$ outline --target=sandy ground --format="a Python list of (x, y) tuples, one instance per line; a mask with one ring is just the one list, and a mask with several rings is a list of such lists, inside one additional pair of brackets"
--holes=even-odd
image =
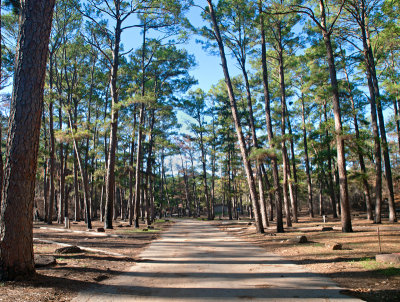
[[(264, 235), (256, 234), (254, 225), (248, 225), (248, 220), (233, 221), (219, 220), (208, 223), (227, 232), (220, 241), (230, 241), (234, 237), (245, 243), (258, 246), (265, 252), (278, 254), (285, 260), (289, 260), (299, 265), (302, 269), (324, 275), (346, 290), (347, 294), (369, 301), (400, 301), (400, 266), (389, 263), (378, 263), (373, 259), (379, 251), (377, 235), (377, 226), (359, 217), (353, 218), (354, 233), (344, 234), (340, 231), (340, 221), (329, 219), (324, 225), (320, 217), (313, 219), (302, 217), (300, 221), (291, 228), (286, 228), (284, 234), (275, 234), (273, 224)], [(54, 256), (57, 261), (56, 265), (37, 269), (37, 276), (29, 280), (0, 283), (0, 301), (71, 301), (79, 292), (97, 285), (106, 283), (125, 272), (130, 274), (130, 267), (147, 264), (140, 254), (171, 225), (171, 222), (158, 222), (155, 226), (155, 230), (147, 230), (144, 224), (137, 231), (124, 222), (117, 221), (113, 230), (107, 230), (106, 233), (88, 232), (84, 223), (71, 224), (71, 230), (67, 231), (60, 225), (55, 224), (51, 226), (40, 223), (34, 224), (34, 236), (38, 239), (34, 243), (35, 255)], [(384, 253), (400, 253), (400, 224), (380, 224), (381, 248)], [(85, 249), (80, 253), (64, 255), (55, 253), (56, 249), (61, 247), (60, 243), (80, 246)], [(309, 243), (295, 244), (289, 240), (301, 235), (306, 235)], [(333, 250), (327, 246), (337, 242), (343, 245), (343, 250)], [(211, 280), (218, 284), (220, 277), (228, 277), (220, 270), (221, 276), (214, 274)], [(197, 252), (199, 257), (205, 257), (210, 251), (202, 250), (200, 245)], [(331, 226), (334, 231), (322, 232), (324, 226)], [(269, 285), (268, 279), (265, 283), (254, 284), (260, 287)], [(94, 228), (102, 226), (101, 222), (95, 221)], [(250, 294), (246, 293), (240, 296), (248, 299)], [(204, 281), (204, 274), (196, 276)], [(164, 287), (161, 282), (155, 287)], [(88, 252), (87, 248), (97, 250)], [(221, 251), (217, 250), (219, 257)], [(164, 258), (164, 254), (158, 256)]]
[(227, 301), (239, 300), (246, 301), (275, 301), (279, 300), (290, 301), (359, 301), (340, 294), (340, 290), (330, 279), (309, 272), (300, 266), (283, 259), (239, 238), (231, 236), (207, 222), (192, 220), (181, 220), (176, 223), (156, 241), (140, 254), (141, 261), (121, 276), (107, 280), (101, 286), (94, 286), (78, 295), (74, 302), (90, 301)]

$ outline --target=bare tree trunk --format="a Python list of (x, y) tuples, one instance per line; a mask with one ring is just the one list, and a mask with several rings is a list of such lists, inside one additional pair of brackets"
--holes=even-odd
[(389, 151), (388, 142), (387, 142), (385, 125), (381, 100), (378, 81), (375, 68), (375, 61), (374, 57), (370, 43), (370, 36), (369, 32), (368, 27), (365, 27), (366, 32), (367, 48), (365, 52), (368, 56), (368, 61), (369, 65), (367, 68), (371, 72), (374, 91), (376, 103), (377, 115), (378, 115), (379, 127), (381, 138), (381, 144), (384, 160), (386, 181), (389, 194), (388, 202), (389, 208), (389, 222), (393, 223), (397, 221), (395, 207), (394, 196), (393, 181), (391, 168)]
[(140, 106), (139, 121), (139, 125), (137, 145), (136, 160), (136, 164), (135, 187), (135, 195), (134, 220), (134, 224), (135, 228), (139, 228), (140, 205), (140, 201), (141, 179), (141, 174), (142, 152), (142, 148), (143, 134), (142, 129), (144, 122), (144, 112), (145, 110), (143, 102)]
[(65, 149), (65, 155), (63, 172), (64, 180), (64, 199), (65, 197), (64, 204), (64, 217), (69, 217), (69, 209), (68, 194), (69, 190), (68, 192), (67, 186), (65, 186), (65, 175), (67, 170), (68, 154), (68, 144), (66, 144)]
[[(80, 197), (79, 191), (78, 174), (78, 168), (77, 155), (74, 151), (73, 156), (74, 154), (74, 163), (73, 167), (74, 179), (74, 194), (75, 192), (74, 201), (75, 210), (74, 215), (74, 220), (76, 221), (80, 221), (81, 219)], [(76, 132), (77, 122), (77, 105), (75, 101), (74, 114), (74, 123), (73, 127)]]
[(372, 208), (371, 201), (370, 190), (367, 178), (367, 172), (362, 151), (359, 145), (360, 136), (359, 132), (358, 121), (355, 107), (355, 103), (353, 95), (350, 84), (350, 82), (346, 66), (345, 57), (343, 53), (344, 66), (343, 70), (345, 75), (346, 81), (346, 87), (350, 97), (353, 114), (353, 119), (355, 131), (355, 135), (357, 142), (356, 141), (357, 147), (357, 151), (361, 172), (363, 173), (362, 180), (364, 190), (365, 200), (366, 200), (367, 218), (369, 220), (373, 220)]
[(281, 146), (282, 150), (283, 172), (283, 179), (282, 183), (283, 191), (283, 197), (286, 216), (286, 226), (288, 227), (292, 226), (291, 218), (290, 207), (288, 199), (288, 165), (289, 167), (287, 152), (285, 134), (286, 136), (286, 100), (285, 81), (284, 77), (283, 56), (283, 48), (281, 44), (281, 25), (279, 21), (278, 28), (278, 40), (279, 48), (278, 52), (279, 70), (280, 85), (281, 103), (281, 133), (282, 141)]
[(320, 181), (319, 192), (319, 202), (320, 212), (320, 216), (324, 215), (323, 202), (323, 190), (322, 190), (323, 188), (322, 181)]
[[(45, 153), (43, 160), (44, 160), (43, 167), (43, 202), (44, 200), (43, 207), (43, 215), (44, 223), (48, 221), (47, 217), (48, 217), (48, 165), (48, 160), (46, 155)], [(46, 124), (45, 113), (44, 111), (42, 116), (43, 122), (44, 142), (44, 147), (46, 151), (48, 147), (47, 134), (47, 129)]]
[[(268, 72), (266, 62), (266, 50), (265, 39), (264, 18), (264, 14), (262, 10), (262, 1), (260, 0), (259, 4), (261, 32), (261, 48), (262, 52), (261, 61), (263, 77), (264, 98), (265, 102), (265, 106), (266, 122), (269, 145), (272, 150), (275, 146), (273, 137), (274, 138), (272, 126), (272, 122), (270, 110), (270, 95), (268, 81)], [(280, 233), (284, 232), (283, 222), (282, 205), (282, 195), (279, 177), (278, 164), (276, 155), (272, 155), (271, 160), (272, 164), (273, 180), (275, 200), (276, 214), (276, 224), (277, 232)]]
[[(291, 172), (290, 163), (288, 166), (289, 172), (289, 176), (294, 180), (289, 182), (289, 190), (291, 197), (292, 205), (291, 203), (292, 208), (293, 222), (297, 223), (298, 221), (298, 214), (297, 181), (297, 174), (296, 161), (294, 149), (294, 143), (292, 130), (290, 120), (290, 115), (288, 114), (287, 120), (290, 139), (291, 158), (292, 160), (292, 170)], [(292, 173), (293, 170), (293, 175)], [(288, 161), (289, 162), (289, 158)]]
[[(0, 210), (1, 208), (1, 202), (2, 198), (1, 193), (3, 186), (3, 160), (1, 146), (1, 142), (3, 141), (2, 134), (2, 128), (0, 124)], [(1, 57), (0, 59), (0, 73), (1, 71)], [(0, 6), (0, 16), (1, 14), (1, 4)], [(0, 30), (0, 38), (1, 36), (1, 28)], [(1, 74), (0, 76), (0, 84), (1, 82)], [(1, 50), (1, 45), (0, 47), (0, 52)]]
[(246, 174), (251, 197), (251, 201), (253, 205), (255, 214), (255, 218), (256, 230), (259, 233), (264, 233), (264, 229), (262, 223), (262, 219), (260, 213), (260, 208), (258, 202), (257, 193), (254, 178), (251, 166), (248, 157), (246, 145), (241, 126), (240, 120), (238, 115), (237, 106), (234, 94), (233, 88), (228, 70), (222, 37), (221, 37), (215, 14), (213, 5), (211, 0), (207, 0), (209, 8), (209, 11), (214, 30), (214, 32), (219, 48), (222, 66), (224, 74), (226, 84), (230, 101), (230, 105), (232, 112), (232, 117), (234, 121), (242, 157), (243, 162)]
[(154, 139), (154, 134), (153, 130), (155, 122), (155, 109), (151, 109), (150, 120), (150, 133), (148, 147), (147, 163), (146, 172), (146, 186), (147, 190), (146, 197), (146, 211), (147, 225), (149, 225), (152, 223), (150, 207), (151, 202), (150, 201), (151, 197), (150, 190), (151, 192), (150, 182), (152, 167), (152, 158)]
[[(254, 148), (258, 149), (258, 140), (256, 134), (253, 110), (251, 93), (250, 86), (246, 69), (246, 64), (244, 56), (241, 63), (241, 67), (245, 82), (247, 99), (247, 105), (249, 116), (251, 135), (252, 133), (252, 141)], [(259, 200), (258, 200), (260, 207), (262, 223), (264, 228), (269, 227), (268, 217), (266, 208), (266, 204), (264, 192), (264, 185), (262, 179), (261, 162), (257, 159), (256, 163), (257, 173), (257, 178), (259, 190)]]
[(227, 200), (228, 214), (229, 220), (231, 220), (233, 219), (232, 212), (232, 204), (231, 191), (232, 193), (231, 186), (231, 151), (229, 151), (228, 154), (228, 192), (226, 200)]
[(50, 195), (49, 202), (48, 215), (48, 219), (47, 223), (52, 224), (53, 217), (53, 213), (55, 198), (55, 184), (54, 180), (55, 172), (55, 140), (54, 135), (53, 114), (53, 101), (50, 101), (49, 110), (49, 123), (50, 145)]
[[(335, 186), (333, 178), (334, 178), (334, 171), (332, 171), (332, 162), (331, 149), (330, 145), (328, 129), (326, 127), (325, 132), (325, 136), (327, 149), (328, 163), (328, 172), (327, 170), (328, 186), (329, 194), (332, 208), (332, 212), (333, 218), (337, 218), (339, 214), (339, 208), (335, 205), (337, 204), (336, 199), (337, 194), (336, 193)], [(328, 121), (327, 110), (327, 105), (325, 100), (324, 103), (323, 108), (324, 120), (327, 125)]]
[[(335, 126), (337, 149), (337, 161), (339, 176), (340, 199), (341, 209), (341, 214), (342, 232), (352, 232), (352, 228), (351, 219), (349, 199), (348, 193), (347, 178), (345, 155), (344, 144), (344, 140), (342, 134), (342, 126), (340, 106), (338, 86), (333, 52), (329, 33), (325, 31), (322, 31), (323, 38), (325, 43), (327, 54), (327, 58), (329, 66), (332, 94), (333, 107)], [(321, 17), (323, 21), (322, 23), (325, 27), (325, 9), (323, 3), (321, 6)]]
[[(111, 109), (111, 123), (110, 140), (108, 162), (106, 178), (105, 211), (105, 229), (112, 229), (113, 212), (115, 191), (115, 160), (117, 141), (118, 118), (119, 112), (117, 105), (119, 100), (119, 96), (117, 84), (118, 71), (119, 67), (119, 55), (121, 35), (122, 30), (121, 27), (121, 20), (117, 18), (116, 22), (114, 47), (113, 52), (113, 61), (111, 71), (110, 86), (112, 102)], [(116, 7), (116, 16), (119, 16), (119, 1)]]
[(360, 28), (363, 46), (364, 61), (366, 65), (366, 69), (367, 81), (370, 94), (369, 100), (371, 109), (371, 123), (374, 139), (375, 172), (375, 220), (374, 218), (375, 223), (381, 223), (382, 192), (382, 167), (381, 146), (381, 142), (379, 134), (379, 130), (377, 112), (377, 102), (376, 97), (377, 97), (373, 81), (372, 68), (371, 64), (375, 63), (370, 61), (372, 57), (369, 54), (369, 46), (367, 40), (367, 35), (365, 23), (365, 16), (362, 11), (360, 18), (361, 24)]
[[(64, 159), (64, 155), (63, 144), (61, 141), (59, 144), (60, 171), (60, 182), (59, 186), (60, 190), (59, 203), (59, 210), (58, 217), (59, 223), (63, 223), (65, 216), (65, 206), (66, 208), (65, 199), (65, 178)], [(60, 97), (59, 106), (59, 130), (62, 131), (62, 102)]]
[(313, 208), (312, 184), (311, 177), (309, 158), (308, 152), (307, 133), (305, 115), (304, 97), (302, 92), (301, 100), (302, 104), (302, 112), (303, 132), (303, 141), (305, 157), (305, 164), (307, 180), (308, 200), (308, 202), (309, 214), (311, 218), (314, 217)]
[(80, 172), (82, 178), (83, 192), (86, 217), (87, 228), (92, 229), (89, 198), (89, 191), (88, 180), (86, 172), (83, 166), (82, 160), (81, 157), (74, 134), (74, 132), (71, 113), (69, 111), (69, 121), (70, 129), (72, 136), (73, 140), (73, 144)]
[(2, 195), (0, 226), (0, 280), (12, 280), (20, 276), (31, 276), (35, 273), (33, 251), (33, 210), (34, 196), (40, 128), (43, 105), (43, 94), (49, 38), (55, 0), (27, 0), (22, 2), (14, 78), (13, 92), (11, 102), (4, 180)]

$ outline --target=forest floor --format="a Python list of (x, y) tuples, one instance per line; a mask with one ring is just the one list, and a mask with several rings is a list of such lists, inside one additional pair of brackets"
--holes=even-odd
[[(381, 225), (373, 224), (361, 216), (352, 219), (354, 233), (342, 233), (340, 220), (328, 217), (325, 224), (320, 216), (313, 219), (306, 217), (300, 217), (299, 223), (294, 223), (292, 228), (285, 228), (285, 233), (276, 233), (274, 224), (263, 234), (256, 234), (254, 223), (248, 226), (248, 221), (244, 220), (228, 221), (217, 221), (222, 230), (265, 248), (269, 252), (275, 253), (304, 267), (309, 270), (331, 278), (341, 287), (347, 289), (346, 294), (368, 301), (400, 301), (400, 264), (375, 262), (375, 255), (382, 253), (400, 253), (400, 223), (390, 224), (384, 221)], [(293, 239), (304, 235), (308, 238), (308, 243), (294, 243)], [(333, 250), (332, 246), (336, 243), (343, 245), (341, 250)], [(322, 231), (322, 227), (332, 227), (334, 231)], [(381, 248), (380, 252), (377, 232), (379, 226)]]
[[(286, 228), (283, 234), (275, 233), (273, 224), (264, 234), (256, 234), (254, 224), (249, 225), (249, 220), (217, 220), (211, 223), (232, 235), (265, 248), (269, 252), (275, 253), (312, 271), (331, 278), (341, 287), (348, 289), (345, 293), (369, 301), (400, 301), (400, 265), (376, 262), (375, 257), (379, 252), (379, 245), (377, 237), (377, 225), (355, 216), (353, 222), (354, 233), (344, 233), (340, 232), (340, 221), (329, 218), (324, 224), (321, 217), (313, 219), (301, 217), (299, 223), (295, 223), (292, 228)], [(128, 226), (127, 222), (114, 222), (114, 229), (101, 233), (94, 231), (87, 232), (84, 222), (71, 223), (71, 230), (65, 230), (62, 225), (54, 224), (50, 226), (42, 223), (34, 223), (34, 255), (54, 256), (58, 262), (50, 267), (37, 268), (37, 276), (29, 280), (0, 283), (0, 301), (69, 301), (81, 290), (127, 271), (131, 267), (142, 260), (138, 256), (148, 244), (159, 237), (162, 231), (168, 229), (173, 222), (160, 221), (155, 224), (154, 229), (148, 229), (142, 224), (138, 230)], [(400, 224), (388, 224), (385, 220), (379, 227), (382, 253), (400, 253)], [(62, 247), (59, 243), (79, 246), (84, 249), (81, 253), (71, 254), (57, 254), (55, 250)], [(293, 243), (292, 239), (305, 234), (309, 242), (303, 244)], [(331, 245), (340, 242), (343, 250), (332, 250)], [(96, 221), (92, 224), (94, 230), (103, 225)], [(322, 231), (322, 227), (332, 227), (334, 231)]]
[[(104, 232), (95, 232), (97, 228), (102, 227), (104, 223), (93, 221), (93, 230), (88, 232), (84, 222), (71, 222), (71, 227), (68, 231), (61, 225), (57, 224), (49, 225), (42, 223), (34, 223), (33, 233), (34, 237), (34, 250), (35, 256), (52, 256), (56, 258), (57, 264), (36, 269), (36, 276), (29, 280), (0, 283), (0, 301), (70, 301), (78, 292), (87, 287), (122, 273), (140, 261), (137, 257), (146, 246), (160, 236), (161, 232), (169, 228), (172, 222), (160, 220), (154, 224), (154, 229), (147, 229), (145, 225), (141, 224), (139, 230), (128, 226), (128, 222), (114, 221), (114, 229)], [(54, 251), (64, 245), (78, 246), (83, 249), (81, 253), (67, 254), (59, 254)]]

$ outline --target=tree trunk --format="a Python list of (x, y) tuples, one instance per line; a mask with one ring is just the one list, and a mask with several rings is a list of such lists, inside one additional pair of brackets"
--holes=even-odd
[[(339, 93), (333, 52), (330, 38), (330, 34), (324, 31), (322, 32), (326, 48), (330, 75), (332, 94), (333, 107), (335, 126), (337, 149), (337, 161), (339, 176), (340, 199), (341, 209), (341, 214), (342, 232), (352, 232), (351, 216), (348, 192), (347, 177), (345, 155), (343, 134), (342, 133), (342, 125), (340, 108)], [(325, 12), (323, 8), (321, 14), (324, 21), (325, 18)]]
[(375, 173), (375, 220), (374, 218), (375, 223), (381, 223), (382, 192), (382, 167), (381, 146), (379, 134), (378, 120), (377, 113), (377, 107), (376, 92), (374, 86), (372, 77), (371, 58), (369, 54), (369, 46), (367, 40), (367, 35), (365, 21), (364, 9), (362, 9), (360, 19), (361, 25), (360, 27), (363, 46), (363, 50), (364, 60), (366, 66), (366, 70), (367, 80), (370, 96), (369, 100), (371, 109), (371, 123), (374, 140)]
[(49, 160), (50, 166), (50, 191), (49, 202), (48, 215), (48, 219), (47, 223), (52, 224), (53, 217), (53, 213), (55, 198), (55, 184), (54, 180), (55, 176), (55, 140), (54, 135), (53, 114), (53, 101), (50, 101), (49, 110), (49, 118), (50, 150), (50, 162)]
[(228, 176), (228, 192), (226, 200), (228, 209), (228, 214), (229, 220), (231, 220), (233, 219), (232, 210), (232, 202), (231, 191), (232, 193), (231, 186), (231, 151), (228, 151)]
[(135, 228), (139, 228), (140, 205), (140, 201), (141, 181), (141, 175), (142, 153), (142, 149), (143, 133), (142, 129), (144, 122), (144, 110), (145, 112), (144, 103), (140, 104), (138, 137), (137, 143), (136, 162), (135, 188), (135, 195), (134, 218), (134, 224)]
[(357, 115), (355, 107), (355, 103), (352, 91), (351, 89), (350, 82), (346, 66), (345, 58), (343, 53), (344, 66), (343, 70), (345, 75), (346, 81), (346, 87), (350, 97), (353, 114), (353, 118), (357, 148), (357, 155), (358, 155), (361, 172), (363, 173), (362, 177), (362, 181), (363, 185), (366, 204), (367, 214), (367, 220), (373, 220), (372, 208), (371, 201), (370, 190), (367, 178), (367, 172), (365, 164), (362, 150), (359, 144), (360, 137), (358, 123)]
[(68, 195), (68, 191), (69, 193), (67, 186), (65, 186), (65, 174), (67, 170), (68, 156), (68, 144), (66, 144), (65, 149), (65, 155), (63, 172), (64, 182), (64, 199), (65, 197), (64, 204), (64, 217), (69, 217), (69, 208)]
[[(273, 138), (274, 138), (272, 126), (272, 122), (270, 108), (270, 96), (268, 80), (268, 72), (266, 62), (266, 49), (265, 40), (264, 17), (263, 19), (264, 14), (262, 10), (262, 1), (260, 0), (259, 4), (261, 32), (261, 50), (262, 52), (261, 61), (263, 77), (263, 83), (265, 106), (267, 132), (270, 149), (274, 151), (275, 146)], [(280, 233), (284, 232), (283, 222), (282, 207), (282, 195), (279, 177), (278, 164), (276, 154), (272, 154), (271, 157), (274, 189), (276, 213), (276, 224), (277, 232)]]
[[(48, 216), (48, 165), (49, 167), (48, 160), (46, 154), (44, 154), (43, 159), (44, 163), (43, 164), (43, 202), (43, 217), (45, 224), (48, 220), (47, 218)], [(46, 151), (48, 146), (47, 135), (47, 129), (46, 124), (45, 113), (44, 110), (42, 116), (43, 122), (44, 142), (44, 148)]]
[[(59, 210), (58, 217), (59, 223), (63, 223), (65, 216), (66, 211), (65, 208), (66, 207), (65, 200), (65, 178), (64, 159), (64, 155), (63, 144), (61, 141), (59, 144), (60, 171), (60, 182), (59, 186), (60, 190), (59, 203)], [(62, 131), (62, 101), (60, 97), (59, 106), (59, 130)]]
[[(291, 178), (293, 178), (293, 180), (289, 182), (289, 189), (291, 196), (292, 206), (293, 222), (297, 223), (298, 221), (298, 207), (297, 186), (297, 170), (296, 166), (295, 149), (293, 135), (290, 120), (290, 115), (288, 114), (287, 118), (288, 128), (290, 139), (290, 147), (291, 153), (292, 167), (293, 175), (290, 168), (290, 163), (288, 167), (290, 179)], [(288, 161), (289, 163), (289, 158)]]
[(20, 26), (18, 39), (13, 91), (11, 102), (6, 157), (0, 224), (0, 280), (12, 280), (20, 276), (33, 275), (35, 271), (33, 253), (33, 209), (35, 182), (41, 118), (43, 106), (43, 94), (49, 38), (55, 0), (27, 0), (22, 3), (20, 18)]
[(302, 111), (303, 133), (303, 139), (305, 158), (305, 164), (307, 180), (308, 200), (308, 201), (309, 214), (312, 219), (314, 216), (313, 205), (312, 186), (311, 175), (309, 159), (308, 151), (307, 134), (305, 115), (304, 97), (302, 93), (301, 99), (302, 105)]
[[(200, 131), (200, 142), (201, 154), (202, 168), (203, 176), (202, 174), (203, 179), (203, 183), (205, 200), (207, 209), (207, 216), (208, 220), (212, 220), (211, 206), (208, 191), (207, 177), (206, 164), (206, 158), (203, 141), (203, 133), (204, 132)], [(200, 128), (202, 128), (201, 122), (200, 124)]]
[[(328, 176), (327, 174), (328, 181), (328, 185), (329, 195), (331, 203), (332, 209), (332, 214), (333, 218), (337, 218), (339, 214), (339, 211), (336, 205), (337, 204), (336, 199), (337, 194), (336, 193), (334, 182), (334, 178), (332, 170), (332, 160), (330, 143), (329, 139), (329, 135), (327, 127), (326, 126), (325, 132), (325, 136), (326, 140), (325, 143), (327, 147), (328, 165)], [(328, 122), (327, 109), (327, 105), (325, 100), (324, 103), (323, 107), (324, 119), (326, 125)]]
[(279, 68), (280, 87), (281, 101), (281, 131), (282, 141), (281, 145), (282, 149), (283, 173), (283, 179), (282, 183), (283, 191), (283, 197), (286, 216), (286, 226), (288, 227), (292, 226), (290, 208), (288, 197), (288, 165), (289, 167), (286, 143), (286, 100), (285, 81), (284, 77), (283, 56), (283, 48), (281, 44), (281, 26), (279, 21), (278, 29), (278, 33), (279, 41), (278, 40), (279, 48), (278, 54)]
[(369, 68), (371, 73), (376, 103), (377, 115), (378, 115), (379, 127), (381, 138), (381, 144), (384, 160), (386, 181), (389, 194), (388, 202), (389, 208), (389, 222), (393, 223), (397, 221), (395, 208), (394, 195), (392, 172), (390, 161), (389, 149), (386, 134), (385, 124), (384, 119), (382, 106), (378, 80), (377, 78), (375, 66), (375, 61), (374, 57), (370, 43), (370, 36), (369, 31), (367, 25), (365, 28), (367, 44), (367, 48), (365, 52), (368, 56)]
[(151, 109), (150, 120), (150, 133), (148, 147), (148, 151), (146, 169), (146, 186), (147, 190), (146, 199), (146, 211), (147, 225), (150, 225), (152, 222), (150, 210), (151, 201), (150, 203), (151, 196), (150, 191), (151, 191), (151, 187), (149, 187), (150, 183), (150, 178), (153, 176), (151, 175), (152, 169), (152, 158), (154, 139), (154, 134), (153, 130), (155, 122), (155, 109)]
[(91, 219), (91, 215), (89, 199), (89, 191), (88, 180), (86, 172), (86, 170), (84, 169), (81, 157), (74, 134), (74, 132), (71, 113), (69, 111), (69, 118), (70, 130), (72, 135), (73, 141), (73, 145), (78, 164), (82, 180), (83, 189), (84, 203), (86, 215), (86, 219), (87, 227), (88, 229), (92, 229)]
[(134, 215), (134, 202), (133, 187), (134, 169), (133, 165), (135, 148), (135, 140), (136, 118), (137, 117), (136, 112), (136, 106), (134, 106), (133, 113), (133, 128), (131, 136), (130, 156), (129, 157), (129, 202), (128, 200), (129, 208), (129, 223), (130, 227), (133, 223)]
[[(1, 147), (1, 142), (3, 141), (2, 134), (2, 128), (0, 124), (0, 210), (1, 208), (1, 199), (2, 201), (1, 191), (3, 187), (3, 159)], [(1, 4), (0, 6), (0, 14), (1, 12)], [(0, 73), (1, 71), (1, 64), (0, 66)], [(0, 77), (0, 84), (1, 82), (1, 75)], [(0, 35), (1, 37), (1, 33), (0, 31)], [(1, 47), (0, 45), (0, 49), (1, 51)], [(1, 63), (1, 59), (0, 57), (0, 61)], [(1, 32), (1, 28), (0, 30)]]
[[(74, 211), (75, 209), (74, 216), (74, 220), (76, 221), (80, 221), (81, 219), (80, 195), (79, 192), (78, 171), (77, 153), (73, 152), (74, 158), (73, 166), (74, 180), (74, 194), (75, 192), (74, 201), (74, 207), (75, 205)], [(75, 101), (74, 116), (74, 123), (73, 127), (76, 132), (77, 128), (77, 105)]]
[[(246, 62), (244, 57), (240, 63), (245, 82), (247, 101), (247, 106), (249, 115), (250, 127), (252, 138), (253, 147), (258, 149), (258, 141), (256, 133), (254, 118), (251, 93), (250, 86), (246, 69)], [(264, 192), (264, 185), (262, 179), (261, 162), (257, 159), (256, 163), (257, 173), (257, 178), (259, 190), (259, 200), (256, 202), (259, 202), (260, 208), (261, 213), (257, 215), (261, 215), (262, 223), (264, 228), (269, 227), (268, 217), (266, 208), (266, 204)]]
[[(105, 229), (113, 229), (112, 223), (115, 191), (115, 160), (117, 140), (118, 118), (118, 109), (116, 108), (119, 100), (119, 96), (117, 84), (118, 71), (119, 67), (119, 56), (121, 33), (121, 20), (117, 19), (115, 30), (115, 37), (113, 53), (113, 61), (111, 71), (110, 86), (112, 102), (111, 109), (111, 123), (110, 140), (108, 162), (106, 180), (105, 209)], [(119, 10), (117, 4), (116, 6), (117, 10), (115, 15), (119, 16)]]
[(219, 49), (221, 61), (225, 79), (226, 84), (228, 91), (230, 101), (230, 105), (232, 112), (232, 117), (234, 121), (235, 126), (241, 152), (243, 162), (246, 174), (251, 197), (251, 201), (253, 205), (255, 214), (255, 218), (256, 230), (259, 233), (264, 233), (264, 228), (263, 228), (259, 205), (257, 201), (257, 193), (251, 166), (249, 161), (246, 147), (246, 143), (242, 132), (241, 123), (238, 114), (237, 106), (234, 94), (233, 88), (228, 70), (222, 37), (221, 37), (215, 14), (213, 5), (211, 0), (207, 0), (209, 8), (209, 11)]

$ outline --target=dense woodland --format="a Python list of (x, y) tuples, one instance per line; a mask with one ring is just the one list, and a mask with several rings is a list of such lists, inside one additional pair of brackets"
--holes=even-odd
[[(386, 216), (390, 222), (396, 222), (396, 197), (399, 193), (400, 109), (399, 85), (400, 77), (400, 6), (397, 0), (348, 0), (214, 1), (142, 0), (138, 1), (106, 0), (58, 0), (54, 1), (3, 1), (1, 19), (1, 83), (2, 87), (1, 130), (2, 139), (1, 184), (2, 188), (1, 235), (1, 257), (5, 256), (7, 233), (26, 231), (26, 254), (22, 253), (27, 264), (5, 269), (7, 260), (2, 259), (2, 279), (11, 278), (20, 271), (29, 271), (32, 218), (52, 223), (64, 223), (64, 219), (85, 220), (90, 230), (92, 219), (100, 219), (106, 228), (112, 228), (116, 218), (127, 219), (130, 225), (138, 227), (141, 219), (150, 225), (156, 217), (168, 215), (233, 219), (243, 215), (254, 217), (258, 233), (275, 221), (277, 233), (298, 220), (299, 215), (341, 217), (343, 232), (352, 232), (351, 211), (366, 212), (366, 218), (380, 224)], [(208, 91), (201, 90), (191, 72), (197, 64), (195, 56), (184, 49), (189, 39), (195, 39), (212, 56), (220, 56), (224, 77)], [(33, 50), (21, 46), (31, 30)], [(190, 23), (192, 14), (202, 15), (202, 26)], [(17, 126), (17, 120), (25, 117), (35, 126)], [(37, 88), (35, 94), (24, 94), (24, 87)], [(7, 228), (7, 224), (14, 216), (23, 217)], [(30, 62), (24, 68), (20, 63), (25, 57)], [(9, 240), (22, 238), (13, 233)], [(32, 17), (31, 13), (39, 9), (43, 11)], [(26, 25), (35, 16), (37, 21)], [(38, 102), (28, 105), (36, 97)]]

